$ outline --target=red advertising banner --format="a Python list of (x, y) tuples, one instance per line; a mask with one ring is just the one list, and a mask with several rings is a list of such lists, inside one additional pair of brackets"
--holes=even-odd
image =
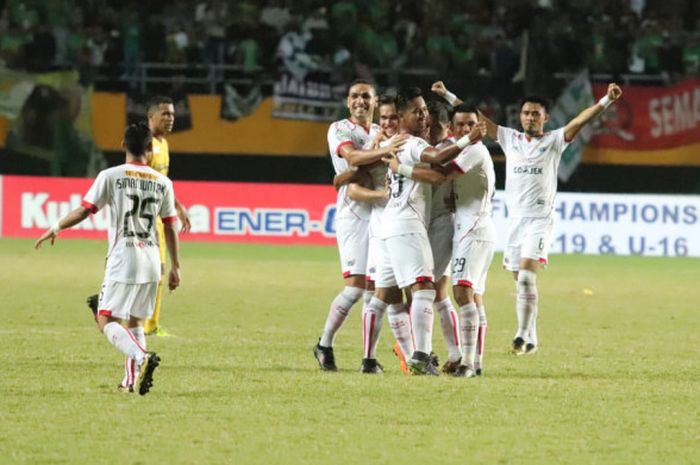
[[(673, 165), (687, 165), (700, 166), (700, 83), (700, 79), (691, 79), (669, 86), (624, 86), (622, 98), (602, 115), (600, 124), (597, 128), (586, 150), (584, 161), (630, 164)], [(593, 85), (594, 95), (604, 95), (608, 86), (601, 84)]]
[[(199, 182), (175, 182), (176, 197), (188, 208), (193, 227), (190, 233), (181, 235), (182, 240), (195, 240), (281, 244), (288, 243), (330, 245), (335, 244), (334, 218), (335, 212), (335, 190), (328, 186), (277, 184)], [(0, 181), (2, 205), (0, 224), (0, 237), (36, 237), (70, 211), (78, 206), (92, 183), (92, 179), (10, 176), (1, 176)], [(89, 238), (105, 238), (110, 223), (109, 212), (107, 207), (74, 228), (61, 232), (62, 237)]]

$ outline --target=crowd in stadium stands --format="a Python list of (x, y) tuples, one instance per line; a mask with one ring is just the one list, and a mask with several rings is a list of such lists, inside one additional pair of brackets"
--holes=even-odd
[(77, 67), (87, 83), (99, 67), (115, 69), (122, 78), (134, 73), (141, 62), (234, 64), (251, 73), (272, 72), (283, 63), (289, 70), (323, 67), (354, 67), (361, 76), (363, 69), (385, 68), (389, 69), (426, 68), (458, 75), (479, 75), (516, 80), (524, 62), (542, 72), (575, 71), (587, 64), (593, 72), (667, 74), (672, 78), (700, 72), (700, 6), (693, 0), (485, 0), (459, 2), (410, 0), (341, 0), (329, 3), (318, 0), (207, 0), (203, 1), (169, 0), (129, 1), (117, 0), (0, 0), (0, 66), (36, 72)]

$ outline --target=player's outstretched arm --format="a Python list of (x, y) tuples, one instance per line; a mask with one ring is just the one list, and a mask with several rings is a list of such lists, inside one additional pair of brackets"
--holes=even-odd
[(351, 182), (355, 181), (359, 175), (358, 171), (358, 167), (350, 167), (350, 168), (334, 176), (333, 181), (334, 188), (337, 190), (342, 186)]
[(184, 206), (176, 199), (174, 201), (176, 210), (178, 218), (182, 225), (181, 232), (185, 233), (189, 232), (191, 228), (191, 224), (189, 216)]
[(180, 274), (179, 251), (179, 240), (175, 222), (164, 223), (164, 233), (166, 242), (166, 246), (170, 257), (171, 267), (168, 278), (168, 286), (170, 291), (175, 290), (180, 284)]
[(462, 150), (467, 146), (475, 143), (482, 139), (483, 136), (486, 132), (486, 127), (482, 124), (475, 124), (468, 134), (462, 137), (454, 144), (449, 145), (438, 150), (432, 147), (427, 147), (421, 154), (421, 161), (436, 165), (440, 165), (457, 157)]
[(384, 147), (368, 150), (355, 149), (351, 144), (345, 145), (340, 148), (340, 155), (352, 166), (358, 166), (370, 164), (379, 161), (385, 156), (391, 154), (395, 154), (405, 143), (409, 136), (405, 134), (394, 136), (390, 143)]
[(596, 103), (583, 111), (569, 122), (565, 127), (565, 141), (571, 141), (580, 131), (580, 130), (594, 118), (604, 111), (609, 106), (619, 99), (622, 94), (621, 88), (616, 83), (609, 83), (606, 95), (603, 97)]
[(488, 136), (492, 140), (497, 140), (498, 126), (496, 123), (487, 117), (480, 111), (478, 111), (478, 115), (480, 123), (482, 123), (485, 128), (485, 136)]
[(58, 234), (62, 230), (67, 229), (81, 222), (89, 216), (90, 212), (86, 207), (79, 206), (57, 222), (53, 226), (43, 233), (35, 243), (34, 248), (39, 251), (43, 242), (50, 240), (52, 245), (54, 244)]
[(432, 166), (431, 168), (411, 167), (400, 163), (396, 157), (387, 157), (385, 160), (389, 168), (393, 173), (397, 173), (407, 178), (433, 185), (439, 185), (454, 177), (451, 168), (444, 168), (438, 165)]
[(350, 183), (348, 186), (348, 197), (353, 200), (357, 201), (372, 202), (384, 200), (388, 197), (388, 189), (380, 190), (370, 189), (361, 185), (357, 183)]
[(454, 94), (450, 92), (446, 87), (443, 81), (435, 81), (431, 87), (431, 91), (438, 95), (447, 101), (451, 106), (455, 107), (462, 104), (464, 102)]

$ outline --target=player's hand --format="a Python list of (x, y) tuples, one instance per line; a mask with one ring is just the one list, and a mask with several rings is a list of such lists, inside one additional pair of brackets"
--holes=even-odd
[(34, 246), (35, 250), (39, 250), (40, 249), (43, 242), (50, 239), (51, 243), (52, 247), (53, 246), (57, 237), (57, 235), (52, 229), (48, 229), (35, 243)]
[(388, 160), (387, 165), (389, 169), (390, 170), (394, 173), (396, 173), (400, 164), (397, 157), (393, 157)]
[(433, 83), (431, 87), (431, 91), (435, 93), (441, 97), (444, 97), (447, 93), (448, 91), (443, 81), (437, 81)]
[(488, 130), (485, 120), (484, 122), (483, 120), (479, 122), (478, 125), (480, 129), (481, 135), (482, 138), (487, 136), (488, 132)]
[(607, 90), (607, 95), (610, 100), (615, 101), (621, 97), (622, 93), (622, 91), (620, 87), (615, 83), (610, 83)]
[(179, 268), (171, 268), (168, 278), (168, 286), (170, 291), (174, 291), (180, 284), (180, 275)]
[(182, 226), (180, 232), (185, 234), (191, 230), (191, 224), (188, 213), (184, 207), (178, 205), (177, 210), (177, 215), (180, 222)]
[(407, 134), (401, 134), (394, 136), (391, 140), (390, 144), (387, 146), (389, 154), (395, 155), (407, 141), (410, 135)]

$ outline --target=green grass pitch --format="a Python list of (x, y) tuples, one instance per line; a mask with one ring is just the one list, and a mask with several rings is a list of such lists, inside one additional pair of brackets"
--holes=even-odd
[[(165, 298), (161, 322), (175, 337), (149, 339), (149, 345), (163, 357), (152, 392), (145, 397), (117, 393), (124, 359), (96, 330), (83, 300), (101, 284), (105, 242), (63, 240), (34, 253), (31, 241), (2, 239), (0, 243), (0, 346), (2, 350), (0, 388), (0, 464), (461, 464), (700, 464), (700, 346), (700, 265), (699, 260), (628, 257), (553, 256), (551, 268), (539, 274), (541, 351), (532, 357), (515, 357), (507, 353), (514, 328), (514, 287), (511, 276), (500, 269), (498, 255), (492, 267), (486, 298), (489, 323), (485, 377), (474, 379), (404, 377), (391, 353), (390, 331), (385, 323), (378, 354), (387, 371), (381, 376), (360, 375), (361, 344), (360, 311), (357, 305), (337, 339), (338, 374), (320, 373), (311, 353), (326, 316), (328, 305), (342, 284), (335, 249), (319, 247), (286, 247), (183, 243), (183, 287)], [(444, 357), (442, 338), (435, 324), (434, 347)]]

